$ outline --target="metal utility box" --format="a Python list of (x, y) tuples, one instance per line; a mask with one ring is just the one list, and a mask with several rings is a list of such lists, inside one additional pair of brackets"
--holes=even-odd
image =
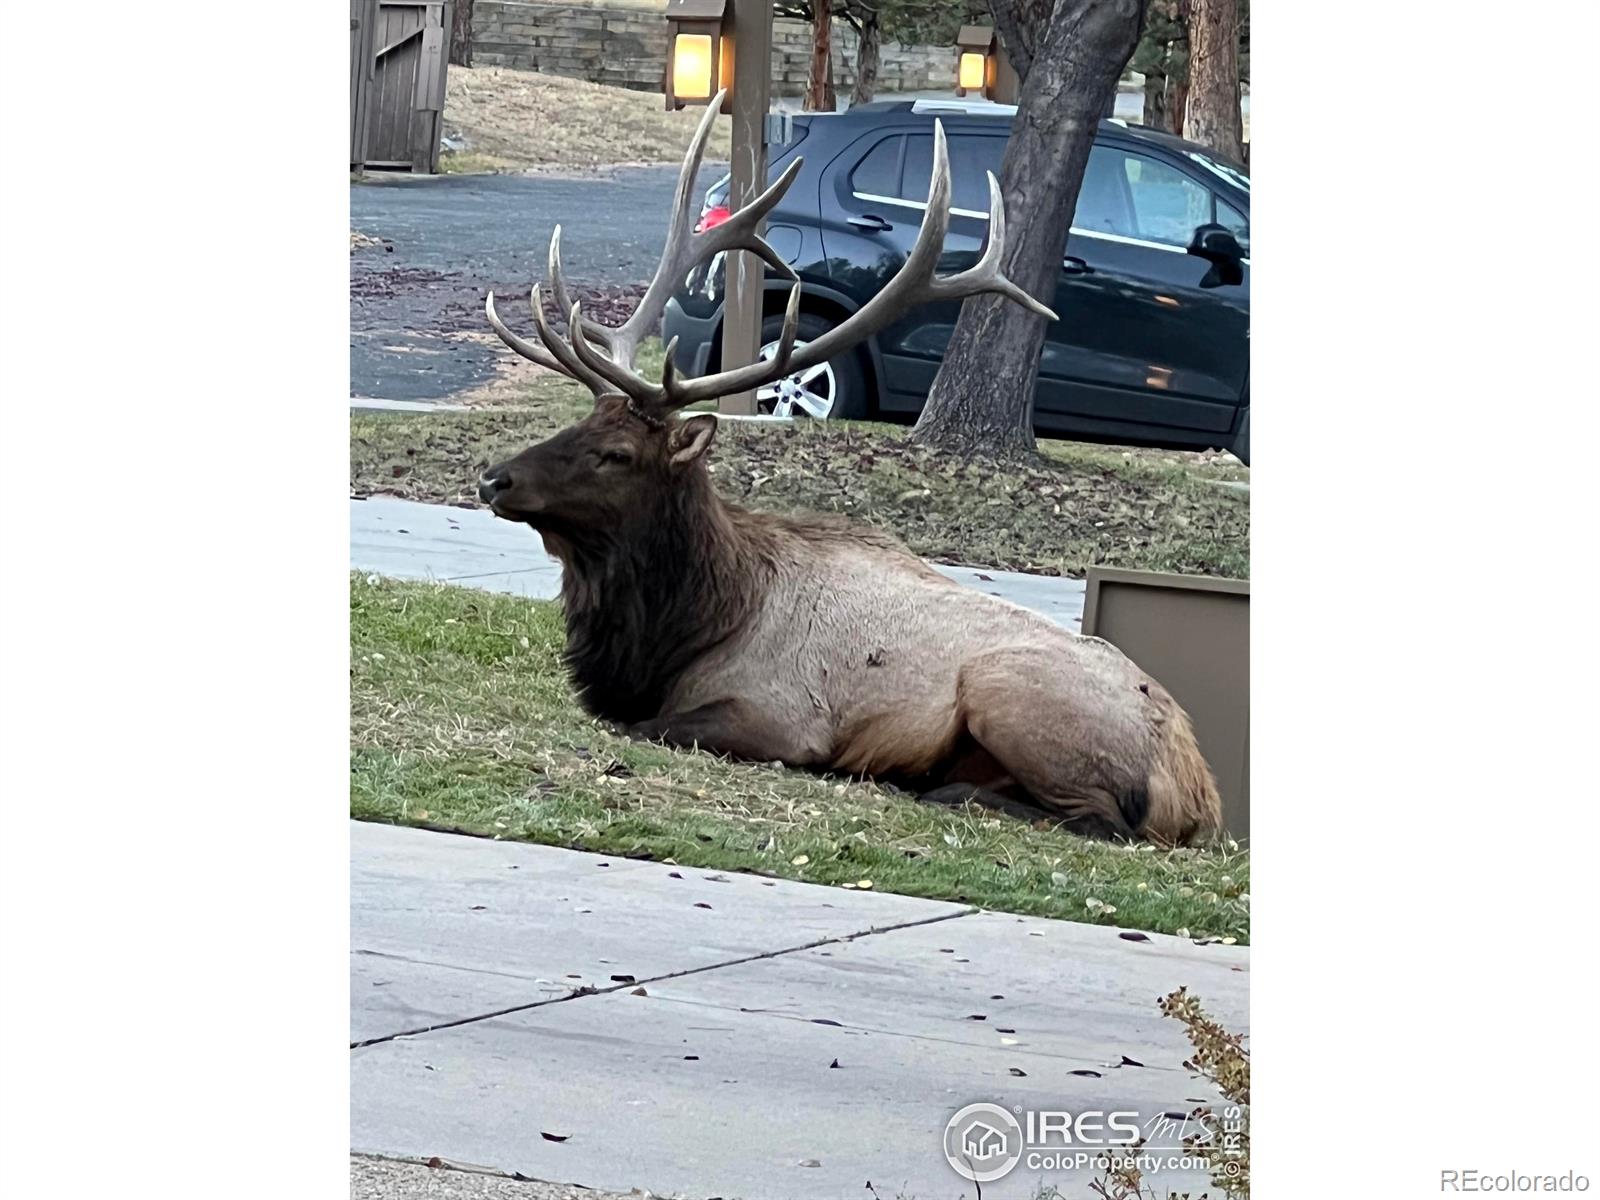
[(1082, 631), (1113, 643), (1170, 691), (1191, 717), (1201, 749), (1215, 772), (1223, 802), (1224, 824), (1230, 835), (1241, 840), (1249, 836), (1249, 585), (1247, 581), (1093, 567), (1088, 570)]

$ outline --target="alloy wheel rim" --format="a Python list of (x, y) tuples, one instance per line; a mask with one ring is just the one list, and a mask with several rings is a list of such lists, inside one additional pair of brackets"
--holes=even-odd
[[(827, 419), (832, 413), (837, 397), (837, 379), (831, 363), (822, 363), (795, 373), (757, 390), (756, 397), (758, 410), (780, 417), (804, 417), (812, 419)], [(760, 347), (760, 359), (771, 361), (776, 353), (779, 341), (773, 340)], [(796, 350), (807, 343), (796, 340)]]

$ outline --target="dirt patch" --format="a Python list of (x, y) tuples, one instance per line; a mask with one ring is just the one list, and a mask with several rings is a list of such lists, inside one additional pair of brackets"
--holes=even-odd
[[(518, 171), (550, 166), (576, 168), (624, 163), (678, 163), (682, 158), (702, 114), (699, 108), (667, 113), (658, 95), (502, 67), (450, 68), (444, 117), (445, 137), (461, 148), (441, 154), (441, 171), (465, 173)], [(730, 118), (718, 116), (707, 153), (709, 158), (726, 160), (730, 152)]]

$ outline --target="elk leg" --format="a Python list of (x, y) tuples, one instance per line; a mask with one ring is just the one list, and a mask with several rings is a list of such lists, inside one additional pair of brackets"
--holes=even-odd
[(918, 799), (923, 802), (957, 808), (971, 802), (1030, 823), (1042, 820), (1060, 821), (1060, 814), (1010, 797), (985, 787), (966, 783), (950, 783), (920, 794)]
[(958, 692), (968, 731), (1025, 790), (1029, 798), (1077, 832), (1097, 837), (1137, 837), (1149, 808), (1147, 785), (1153, 738), (1138, 706), (1145, 698), (1130, 682), (1127, 696), (1115, 694), (1099, 681), (1086, 678), (1077, 691), (1064, 683), (1059, 669), (1030, 650), (992, 650), (968, 662), (960, 670)]
[(633, 725), (627, 732), (634, 738), (657, 741), (681, 749), (697, 748), (717, 754), (757, 761), (779, 761), (792, 766), (816, 765), (823, 760), (804, 741), (792, 726), (772, 720), (766, 713), (739, 699), (724, 699)]

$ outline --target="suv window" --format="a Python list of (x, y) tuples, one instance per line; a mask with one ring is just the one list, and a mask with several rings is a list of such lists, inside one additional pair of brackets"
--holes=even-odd
[(1147, 240), (1187, 247), (1197, 226), (1212, 222), (1213, 216), (1213, 195), (1211, 191), (1171, 165), (1139, 155), (1124, 154), (1123, 165), (1130, 189), (1138, 236)]
[(1112, 147), (1095, 146), (1090, 155), (1073, 224), (1075, 228), (1175, 246), (1188, 246), (1197, 227), (1215, 220), (1227, 226), (1247, 246), (1247, 219), (1203, 186), (1172, 165), (1144, 155)]
[(1249, 232), (1248, 219), (1230, 204), (1219, 197), (1216, 200), (1216, 221), (1233, 233), (1242, 249), (1248, 254), (1249, 250)]
[(849, 177), (853, 192), (893, 198), (899, 195), (898, 189), (901, 170), (901, 154), (905, 139), (902, 134), (880, 140), (856, 166)]
[(1122, 161), (1125, 156), (1122, 152), (1104, 146), (1093, 146), (1088, 160), (1073, 220), (1073, 227), (1084, 231), (1106, 233), (1127, 237), (1138, 236)]
[[(989, 196), (985, 172), (992, 171), (998, 178), (1007, 138), (1003, 136), (988, 136), (969, 134), (949, 134), (947, 138), (952, 180), (952, 207), (987, 214), (989, 209)], [(932, 170), (932, 134), (908, 136), (904, 169), (899, 194), (902, 198), (922, 203), (926, 201)]]

